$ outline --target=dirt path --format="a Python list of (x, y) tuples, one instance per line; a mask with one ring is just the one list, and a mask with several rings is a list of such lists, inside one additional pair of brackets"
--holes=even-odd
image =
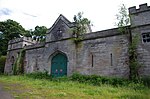
[(0, 85), (0, 99), (15, 99), (11, 96), (13, 95), (11, 95), (7, 92), (3, 90), (3, 87), (1, 83)]

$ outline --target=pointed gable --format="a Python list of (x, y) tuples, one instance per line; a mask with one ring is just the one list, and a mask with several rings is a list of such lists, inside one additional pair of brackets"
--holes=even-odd
[(62, 21), (70, 28), (74, 27), (74, 24), (67, 19), (66, 17), (61, 14), (60, 14), (58, 18), (56, 20), (52, 26), (49, 30), (48, 33), (50, 33), (57, 24), (58, 24), (60, 20)]
[(49, 30), (48, 31), (46, 37), (46, 42), (59, 40), (63, 39), (68, 38), (71, 36), (71, 33), (68, 32), (70, 32), (69, 29), (75, 26), (74, 25), (74, 24), (67, 19), (66, 17), (61, 14), (60, 15)]

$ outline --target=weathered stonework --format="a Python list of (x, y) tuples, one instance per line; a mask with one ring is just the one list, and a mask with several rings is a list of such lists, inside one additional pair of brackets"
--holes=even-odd
[[(25, 37), (13, 40), (10, 41), (8, 47), (8, 51), (6, 63), (5, 68), (5, 73), (12, 73), (12, 66), (14, 63), (20, 50), (24, 48), (26, 52), (24, 62), (24, 69), (25, 73), (29, 73), (39, 71), (43, 72), (48, 71), (51, 75), (52, 61), (53, 57), (60, 53), (67, 57), (67, 74), (68, 76), (76, 72), (89, 75), (93, 74), (105, 76), (112, 76), (129, 78), (129, 54), (128, 52), (130, 40), (129, 39), (129, 34), (123, 34), (119, 33), (118, 28), (101, 31), (88, 33), (83, 35), (84, 39), (77, 44), (71, 39), (73, 36), (71, 29), (75, 25), (67, 19), (62, 15), (60, 15), (53, 25), (48, 31), (46, 37), (46, 42), (42, 43), (38, 43), (30, 38)], [(146, 4), (142, 4), (138, 10), (134, 7), (128, 8), (131, 16), (131, 25), (127, 27), (129, 28), (131, 32), (130, 35), (133, 39), (136, 34), (140, 34), (140, 38), (137, 50), (138, 54), (138, 59), (142, 66), (139, 72), (141, 76), (150, 76), (150, 42), (143, 42), (142, 37), (142, 33), (150, 33), (150, 7)], [(88, 32), (92, 31), (88, 27)]]

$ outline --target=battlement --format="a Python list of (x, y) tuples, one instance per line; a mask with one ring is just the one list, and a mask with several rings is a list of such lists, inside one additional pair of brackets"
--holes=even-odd
[(129, 12), (130, 14), (134, 14), (147, 11), (150, 11), (150, 6), (147, 6), (147, 3), (139, 5), (139, 9), (136, 9), (136, 6), (134, 6), (129, 8)]
[(23, 47), (27, 50), (35, 49), (44, 47), (45, 46), (45, 42), (40, 42), (42, 43), (39, 43), (31, 45), (30, 45)]
[(30, 37), (21, 37), (23, 38), (18, 38), (11, 40), (10, 40), (8, 44), (12, 44), (16, 43), (23, 42), (23, 41), (35, 44), (37, 42)]

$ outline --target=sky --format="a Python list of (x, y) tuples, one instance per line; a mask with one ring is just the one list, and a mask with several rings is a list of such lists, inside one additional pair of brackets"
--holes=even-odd
[(35, 26), (45, 26), (49, 29), (56, 20), (60, 14), (62, 14), (68, 19), (72, 22), (73, 20), (73, 16), (77, 14), (78, 12), (82, 12), (84, 13), (83, 16), (84, 17), (89, 19), (93, 25), (92, 27), (92, 31), (98, 31), (112, 28), (116, 27), (115, 24), (117, 22), (116, 17), (116, 15), (119, 11), (119, 7), (123, 4), (125, 4), (126, 8), (132, 7), (133, 6), (137, 6), (135, 7), (139, 8), (139, 5), (142, 4), (147, 3), (149, 7), (150, 5), (150, 0), (0, 0), (0, 21), (4, 21), (8, 19), (11, 19), (20, 23), (26, 30), (33, 29), (34, 29)]

